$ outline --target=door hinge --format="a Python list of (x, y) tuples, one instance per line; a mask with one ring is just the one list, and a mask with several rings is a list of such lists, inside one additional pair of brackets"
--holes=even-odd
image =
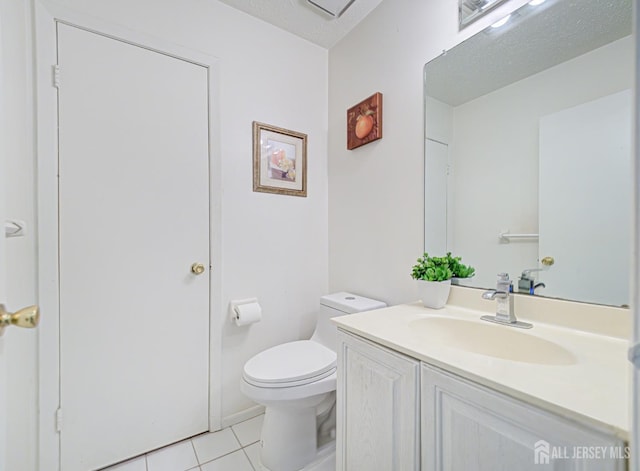
[(60, 87), (60, 68), (58, 64), (52, 66), (53, 87), (58, 88)]
[(56, 427), (56, 432), (61, 432), (62, 428), (62, 409), (60, 408), (59, 407), (56, 411), (55, 417)]

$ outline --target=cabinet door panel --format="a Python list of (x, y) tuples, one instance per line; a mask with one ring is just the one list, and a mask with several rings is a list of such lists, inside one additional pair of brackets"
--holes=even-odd
[(419, 414), (418, 385), (419, 362), (353, 336), (340, 332), (337, 411), (338, 420), (337, 439), (338, 468), (347, 471), (367, 470), (400, 471), (419, 470), (419, 454), (418, 431)]
[[(611, 459), (611, 453), (623, 450), (623, 442), (617, 439), (521, 402), (423, 363), (421, 371), (422, 405), (422, 470), (427, 471), (513, 471), (562, 471), (566, 470), (595, 471), (621, 471), (625, 469), (625, 460)], [(593, 452), (598, 446), (609, 457), (584, 459), (574, 458), (574, 452)]]

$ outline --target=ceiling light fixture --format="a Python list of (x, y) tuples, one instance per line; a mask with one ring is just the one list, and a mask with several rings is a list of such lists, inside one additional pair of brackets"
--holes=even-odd
[(491, 25), (492, 28), (498, 28), (506, 24), (510, 18), (511, 16), (512, 15), (508, 15), (504, 17)]
[(462, 4), (468, 8), (472, 10), (480, 10), (486, 8), (486, 7), (491, 5), (492, 2), (489, 2), (489, 0), (462, 0)]
[(336, 18), (340, 17), (355, 0), (306, 0), (311, 4), (327, 13)]
[(544, 3), (545, 0), (531, 0), (529, 3), (529, 5), (533, 6), (537, 6), (543, 3)]

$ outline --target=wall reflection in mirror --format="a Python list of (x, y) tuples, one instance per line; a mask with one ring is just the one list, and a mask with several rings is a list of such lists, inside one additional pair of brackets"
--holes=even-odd
[(633, 75), (632, 0), (548, 0), (524, 5), (500, 28), (489, 27), (425, 65), (425, 251), (435, 255), (451, 251), (476, 268), (476, 276), (461, 284), (485, 288), (494, 287), (497, 272), (508, 272), (518, 291), (518, 279), (524, 275), (533, 280), (521, 283), (521, 290), (539, 295), (609, 305), (629, 304), (632, 178), (631, 173), (631, 91)]

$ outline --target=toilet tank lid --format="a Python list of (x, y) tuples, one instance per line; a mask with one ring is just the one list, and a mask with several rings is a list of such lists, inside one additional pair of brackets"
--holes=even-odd
[(349, 314), (382, 308), (388, 306), (384, 302), (372, 299), (346, 292), (339, 292), (323, 296), (320, 299), (320, 304)]

